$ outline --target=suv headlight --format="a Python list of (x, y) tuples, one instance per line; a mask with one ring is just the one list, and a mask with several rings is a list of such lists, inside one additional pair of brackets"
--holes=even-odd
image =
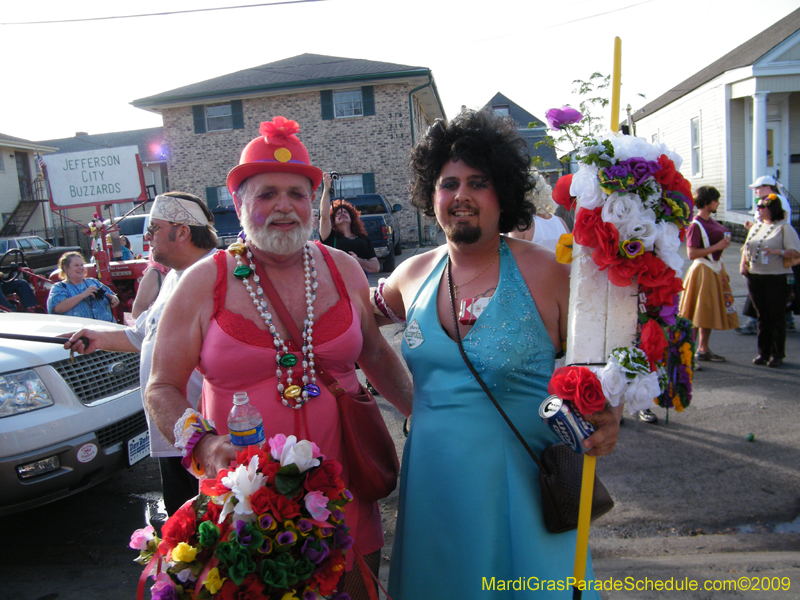
[(0, 375), (0, 418), (26, 412), (53, 405), (54, 401), (39, 376), (32, 370), (24, 370), (22, 371)]

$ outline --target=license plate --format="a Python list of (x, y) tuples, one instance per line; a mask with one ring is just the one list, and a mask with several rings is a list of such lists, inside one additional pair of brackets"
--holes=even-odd
[(128, 440), (127, 449), (128, 447), (128, 462), (131, 466), (148, 456), (150, 452), (149, 435), (149, 431), (145, 431)]

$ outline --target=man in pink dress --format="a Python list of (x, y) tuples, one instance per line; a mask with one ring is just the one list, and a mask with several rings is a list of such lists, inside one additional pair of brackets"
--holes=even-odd
[[(375, 387), (406, 416), (411, 412), (411, 383), (399, 358), (378, 331), (368, 297), (370, 289), (363, 271), (353, 257), (331, 248), (327, 257), (318, 245), (309, 241), (313, 198), (322, 178), (321, 170), (311, 165), (307, 150), (296, 136), (298, 124), (277, 116), (272, 122), (261, 123), (260, 135), (245, 147), (239, 163), (228, 175), (227, 184), (246, 235), (245, 245), (215, 254), (189, 269), (164, 311), (156, 341), (151, 376), (146, 392), (146, 405), (161, 432), (173, 443), (190, 406), (184, 394), (186, 381), (196, 367), (205, 377), (201, 414), (214, 422), (216, 431), (197, 439), (190, 456), (212, 476), (236, 457), (228, 437), (226, 419), (235, 392), (247, 391), (251, 404), (261, 412), (267, 438), (280, 433), (314, 441), (325, 455), (342, 463), (345, 482), (360, 475), (350, 472), (343, 452), (338, 407), (333, 394), (316, 377), (319, 368), (325, 368), (347, 392), (358, 393), (359, 385), (354, 366), (356, 360)], [(361, 501), (357, 496), (346, 511), (346, 520), (358, 548), (376, 574), (383, 540), (378, 503)], [(265, 280), (270, 279), (296, 328), (303, 331), (303, 342), (293, 343), (291, 333), (261, 289)], [(364, 597), (365, 587), (349, 556), (343, 587), (354, 597)]]

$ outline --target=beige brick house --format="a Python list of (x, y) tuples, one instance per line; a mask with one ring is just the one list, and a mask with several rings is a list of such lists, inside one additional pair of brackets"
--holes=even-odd
[(398, 215), (401, 225), (401, 240), (406, 243), (416, 243), (427, 220), (411, 207), (408, 196), (408, 158), (410, 149), (434, 120), (445, 115), (431, 71), (427, 68), (312, 54), (304, 54), (133, 101), (133, 105), (162, 115), (171, 189), (191, 192), (206, 198), (211, 207), (233, 203), (225, 187), (227, 173), (238, 161), (242, 148), (259, 133), (260, 123), (278, 115), (297, 121), (301, 128), (300, 138), (308, 148), (313, 163), (326, 171), (336, 170), (342, 176), (337, 183), (336, 196), (375, 192), (383, 194), (391, 204), (400, 203), (404, 208)]

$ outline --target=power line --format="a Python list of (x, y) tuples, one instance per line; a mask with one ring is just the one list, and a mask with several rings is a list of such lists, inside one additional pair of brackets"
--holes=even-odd
[(94, 17), (73, 19), (55, 20), (0, 23), (0, 25), (31, 25), (96, 21), (111, 20), (159, 16), (166, 16), (170, 15), (192, 13), (216, 11), (269, 6), (325, 1), (327, 0), (285, 0), (283, 1), (246, 5), (187, 10), (140, 14), (100, 17)]

